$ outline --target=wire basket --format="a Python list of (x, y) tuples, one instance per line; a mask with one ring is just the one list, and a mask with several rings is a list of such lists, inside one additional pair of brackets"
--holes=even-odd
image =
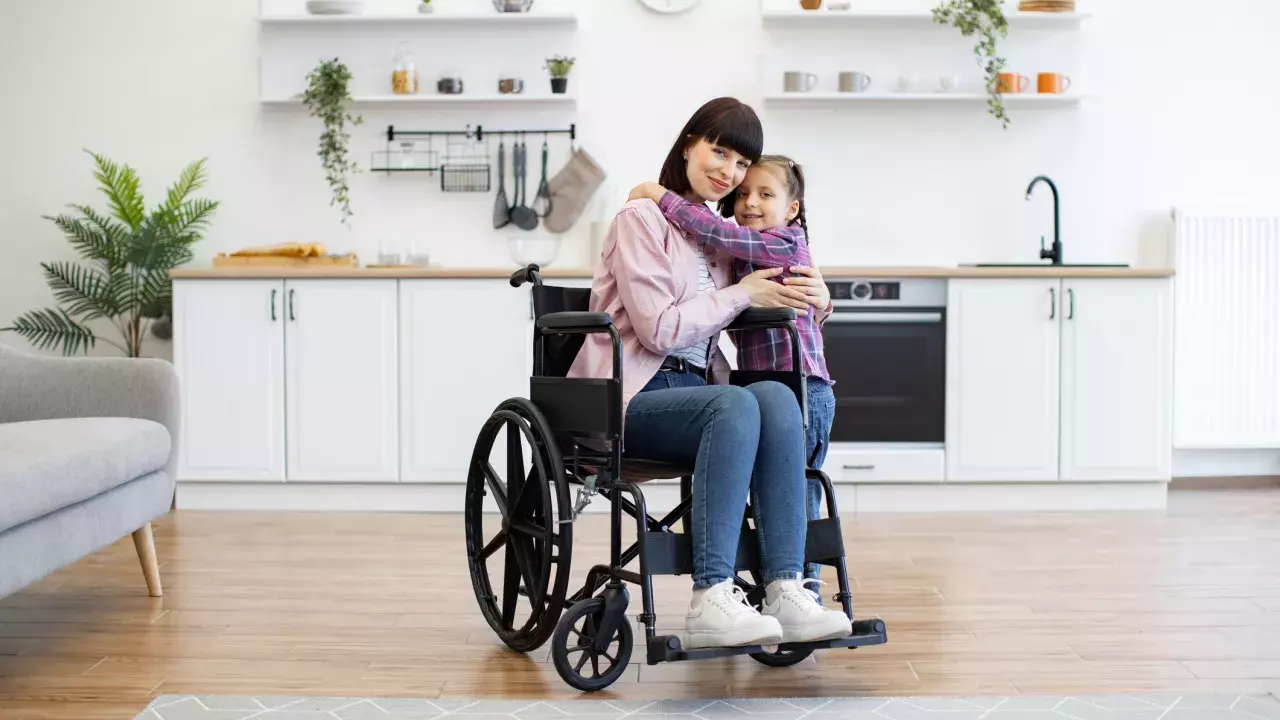
[(533, 0), (492, 0), (495, 9), (499, 12), (528, 12), (533, 3)]
[(446, 164), (441, 169), (441, 190), (445, 192), (489, 192), (491, 185), (490, 165), (486, 164)]

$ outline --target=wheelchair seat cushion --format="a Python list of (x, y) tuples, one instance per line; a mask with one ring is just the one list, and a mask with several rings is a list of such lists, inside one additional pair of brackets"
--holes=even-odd
[(676, 479), (693, 474), (693, 467), (668, 464), (654, 461), (623, 459), (622, 476), (623, 481), (636, 483), (659, 479)]

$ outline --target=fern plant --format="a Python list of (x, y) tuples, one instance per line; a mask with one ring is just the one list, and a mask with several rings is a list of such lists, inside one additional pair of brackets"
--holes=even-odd
[[(67, 356), (88, 352), (99, 341), (117, 348), (128, 357), (140, 357), (143, 340), (152, 319), (162, 317), (171, 305), (172, 289), (169, 271), (192, 260), (192, 245), (200, 240), (219, 203), (208, 199), (189, 197), (205, 184), (204, 158), (188, 165), (167, 191), (165, 199), (148, 213), (136, 170), (90, 151), (96, 163), (95, 176), (107, 201), (107, 214), (86, 205), (68, 205), (81, 215), (42, 216), (62, 229), (72, 247), (86, 260), (84, 264), (66, 261), (40, 263), (58, 307), (28, 311), (0, 330), (16, 333), (41, 350), (59, 349)], [(120, 341), (98, 335), (89, 323), (105, 319), (119, 332)]]

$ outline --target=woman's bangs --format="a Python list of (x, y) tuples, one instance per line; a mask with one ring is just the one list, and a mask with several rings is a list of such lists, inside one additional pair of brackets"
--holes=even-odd
[(733, 150), (755, 162), (759, 159), (763, 151), (763, 131), (757, 115), (747, 106), (740, 106), (721, 116), (704, 136), (707, 141)]

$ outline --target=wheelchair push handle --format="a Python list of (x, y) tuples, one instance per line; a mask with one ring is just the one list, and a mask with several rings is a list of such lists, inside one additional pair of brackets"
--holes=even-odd
[(510, 278), (510, 283), (512, 287), (518, 288), (526, 282), (530, 282), (536, 286), (542, 285), (539, 272), (540, 268), (537, 264), (530, 264), (513, 273)]

